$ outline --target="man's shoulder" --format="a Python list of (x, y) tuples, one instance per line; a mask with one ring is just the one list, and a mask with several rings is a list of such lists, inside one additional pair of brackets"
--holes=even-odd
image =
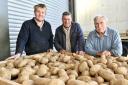
[(79, 26), (77, 25), (81, 25), (77, 22), (72, 22), (72, 25)]
[(61, 25), (57, 27), (56, 30), (58, 31), (62, 30), (63, 26), (64, 25)]
[(48, 21), (44, 20), (44, 23), (48, 25), (50, 25), (50, 23)]
[(33, 19), (30, 19), (23, 22), (23, 24), (26, 24), (34, 22), (33, 21)]
[(89, 32), (89, 35), (95, 35), (96, 31), (94, 30), (93, 30)]
[(118, 31), (117, 29), (113, 29), (108, 27), (107, 30), (108, 28), (108, 30), (109, 35), (110, 33), (114, 34), (119, 32)]
[(95, 38), (96, 34), (96, 32), (97, 31), (93, 30), (89, 32), (88, 37), (91, 38)]

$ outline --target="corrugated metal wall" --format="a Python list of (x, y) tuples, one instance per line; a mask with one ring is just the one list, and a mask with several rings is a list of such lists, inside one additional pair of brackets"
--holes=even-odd
[(68, 5), (69, 7), (68, 3), (69, 4), (68, 0), (8, 0), (8, 13), (9, 29), (10, 45), (11, 56), (12, 55), (13, 55), (15, 51), (17, 36), (20, 30), (22, 23), (26, 20), (30, 19), (34, 16), (33, 11), (33, 7), (35, 4), (42, 3), (46, 4), (48, 9), (47, 11), (46, 20), (50, 22), (52, 26), (53, 34), (55, 31), (56, 27), (58, 27), (61, 23), (61, 16), (64, 11), (68, 11), (69, 10)]

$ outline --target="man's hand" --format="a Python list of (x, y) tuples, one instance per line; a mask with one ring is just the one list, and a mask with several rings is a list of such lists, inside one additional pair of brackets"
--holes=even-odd
[(53, 50), (52, 49), (48, 49), (47, 52), (53, 52)]
[(7, 60), (14, 59), (15, 60), (21, 56), (21, 54), (19, 53), (17, 54), (16, 54), (6, 59)]
[(67, 50), (62, 50), (64, 49), (60, 50), (60, 53), (64, 54), (66, 51)]
[(84, 52), (82, 51), (77, 51), (76, 53), (80, 55), (84, 55)]
[(102, 51), (104, 52), (99, 52), (95, 55), (101, 56), (103, 55), (106, 56), (111, 56), (111, 52), (109, 51)]
[(111, 52), (109, 51), (105, 51), (104, 50), (103, 55), (107, 56), (111, 56)]

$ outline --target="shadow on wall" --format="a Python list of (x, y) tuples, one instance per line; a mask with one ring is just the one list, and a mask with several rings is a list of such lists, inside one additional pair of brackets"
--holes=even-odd
[(7, 7), (8, 3), (8, 0), (0, 0), (0, 22), (1, 20), (0, 25), (0, 60), (4, 60), (5, 59), (10, 55), (9, 44), (9, 35), (8, 22), (8, 5)]

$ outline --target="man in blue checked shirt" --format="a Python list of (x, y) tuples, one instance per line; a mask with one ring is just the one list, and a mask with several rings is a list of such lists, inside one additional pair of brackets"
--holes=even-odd
[(121, 56), (122, 54), (122, 44), (120, 36), (118, 31), (115, 30), (108, 27), (107, 26), (107, 18), (104, 16), (96, 16), (94, 19), (95, 30), (90, 32), (87, 38), (85, 46), (85, 52), (91, 55), (96, 56), (103, 56), (101, 55), (110, 56)]

